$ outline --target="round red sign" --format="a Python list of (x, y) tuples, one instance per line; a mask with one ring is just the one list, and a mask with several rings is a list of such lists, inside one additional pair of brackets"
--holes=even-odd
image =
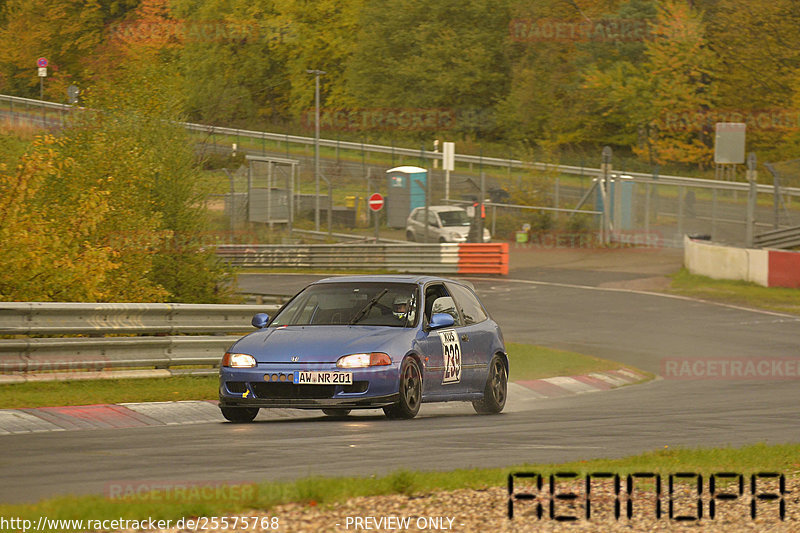
[(42, 57), (40, 57), (37, 61), (37, 66), (41, 68), (44, 68), (48, 66), (48, 61), (46, 58)]
[(369, 208), (373, 211), (379, 211), (383, 208), (384, 204), (384, 199), (382, 195), (378, 193), (374, 193), (369, 197), (368, 202)]

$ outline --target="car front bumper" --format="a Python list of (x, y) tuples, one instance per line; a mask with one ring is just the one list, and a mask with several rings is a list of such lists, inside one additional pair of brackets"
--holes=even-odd
[[(233, 407), (296, 408), (304, 409), (343, 408), (351, 409), (384, 407), (396, 403), (399, 397), (399, 365), (394, 364), (385, 366), (353, 369), (340, 369), (330, 365), (262, 365), (249, 369), (221, 368), (220, 372), (219, 395), (220, 407)], [(294, 385), (291, 377), (296, 371), (331, 370), (353, 372), (353, 385)]]

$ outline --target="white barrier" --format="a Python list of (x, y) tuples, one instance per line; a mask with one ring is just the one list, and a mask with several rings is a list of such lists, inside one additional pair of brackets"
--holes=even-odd
[(742, 280), (756, 283), (763, 286), (769, 286), (769, 254), (768, 250), (737, 248), (684, 237), (684, 264), (690, 273), (710, 277), (714, 279)]

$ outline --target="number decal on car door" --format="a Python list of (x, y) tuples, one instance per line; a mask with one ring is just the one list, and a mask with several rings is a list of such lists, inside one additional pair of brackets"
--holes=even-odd
[(439, 332), (443, 350), (444, 367), (443, 384), (459, 383), (461, 378), (461, 351), (460, 342), (456, 333), (453, 329)]

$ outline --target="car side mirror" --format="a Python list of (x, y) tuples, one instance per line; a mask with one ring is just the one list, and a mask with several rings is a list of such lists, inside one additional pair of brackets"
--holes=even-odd
[(253, 316), (251, 323), (255, 328), (261, 329), (265, 327), (268, 323), (270, 319), (269, 315), (265, 313), (258, 313)]
[(429, 326), (431, 330), (436, 329), (453, 326), (455, 322), (454, 318), (450, 314), (444, 313), (435, 313), (432, 317)]

